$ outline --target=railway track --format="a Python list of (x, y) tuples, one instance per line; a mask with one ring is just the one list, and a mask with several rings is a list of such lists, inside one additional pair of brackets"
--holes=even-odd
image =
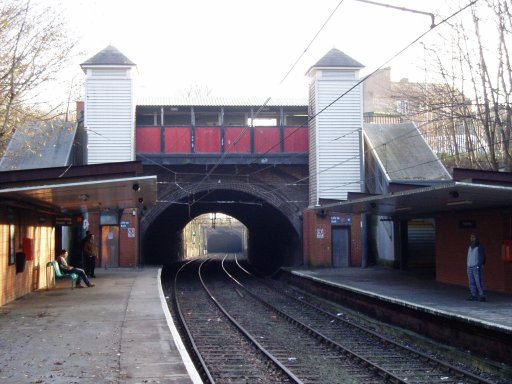
[[(263, 280), (254, 277), (231, 261), (208, 260), (202, 262), (201, 273), (202, 282), (192, 276), (192, 263), (178, 274), (175, 287), (176, 307), (180, 309), (187, 333), (192, 339), (193, 348), (198, 356), (197, 361), (209, 382), (274, 382), (335, 383), (380, 383), (384, 382), (403, 383), (492, 383), (488, 380), (438, 360), (395, 342), (326, 310), (300, 296), (277, 291)], [(252, 354), (247, 354), (234, 349), (239, 344), (248, 344)], [(268, 368), (271, 372), (269, 377), (264, 372)], [(243, 335), (245, 341), (235, 340)], [(284, 375), (286, 379), (275, 375)]]
[(181, 327), (187, 338), (189, 351), (204, 381), (211, 383), (301, 383), (293, 375), (277, 363), (260, 348), (256, 340), (252, 339), (250, 335), (244, 333), (234, 320), (217, 305), (215, 300), (205, 288), (200, 275), (201, 269), (201, 262), (192, 262), (183, 266), (177, 273), (174, 280), (174, 288), (173, 301)]

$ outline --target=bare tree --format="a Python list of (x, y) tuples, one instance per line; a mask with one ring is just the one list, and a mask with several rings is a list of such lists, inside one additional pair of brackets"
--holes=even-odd
[(34, 5), (28, 0), (23, 1), (11, 0), (0, 0), (0, 153), (3, 146), (9, 139), (14, 129), (25, 121), (37, 118), (48, 118), (54, 115), (51, 110), (41, 110), (38, 106), (37, 91), (46, 83), (52, 80), (66, 64), (75, 45), (75, 41), (69, 38), (67, 27), (65, 20), (51, 8)]
[(429, 59), (425, 70), (432, 82), (423, 84), (415, 83), (395, 90), (395, 97), (409, 98), (409, 108), (404, 118), (417, 122), (429, 142), (438, 152), (446, 165), (512, 171), (512, 156), (510, 143), (512, 124), (512, 63), (509, 46), (512, 42), (512, 29), (511, 0), (485, 0), (472, 5), (470, 10), (461, 14), (458, 19), (452, 19), (437, 37), (437, 42), (425, 48)]
[(180, 95), (186, 99), (189, 100), (197, 100), (209, 97), (213, 90), (209, 88), (208, 85), (200, 84), (193, 83), (184, 89), (180, 91)]

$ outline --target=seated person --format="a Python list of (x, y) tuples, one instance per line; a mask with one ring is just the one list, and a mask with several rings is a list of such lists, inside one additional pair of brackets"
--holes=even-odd
[(67, 250), (63, 249), (60, 252), (56, 259), (56, 260), (59, 265), (60, 269), (63, 274), (70, 274), (75, 273), (78, 277), (76, 285), (77, 288), (83, 288), (81, 281), (85, 282), (88, 287), (92, 287), (96, 286), (90, 282), (88, 278), (83, 269), (73, 267), (68, 265), (66, 259), (68, 254)]

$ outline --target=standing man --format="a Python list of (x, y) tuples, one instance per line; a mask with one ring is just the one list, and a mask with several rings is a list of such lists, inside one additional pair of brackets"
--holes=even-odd
[(94, 236), (90, 231), (87, 231), (85, 239), (83, 241), (82, 251), (83, 253), (85, 267), (85, 271), (88, 276), (95, 279), (95, 269), (97, 253), (97, 246), (95, 241)]
[(485, 290), (483, 282), (483, 266), (485, 263), (485, 248), (480, 243), (477, 234), (471, 234), (470, 239), (470, 243), (467, 255), (467, 271), (469, 284), (470, 294), (467, 300), (472, 301), (486, 301)]

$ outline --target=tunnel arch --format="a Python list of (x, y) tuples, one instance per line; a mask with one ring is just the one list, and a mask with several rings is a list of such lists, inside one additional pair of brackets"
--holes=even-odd
[(287, 201), (286, 197), (255, 184), (231, 183), (199, 183), (187, 190), (174, 186), (169, 187), (159, 199), (159, 204), (146, 213), (141, 221), (142, 255), (142, 264), (167, 264), (184, 258), (180, 253), (182, 246), (182, 230), (189, 221), (201, 214), (219, 212), (234, 217), (247, 227), (248, 235), (248, 258), (253, 265), (264, 272), (271, 273), (281, 266), (293, 266), (302, 264), (302, 232), (301, 209), (296, 205)]

